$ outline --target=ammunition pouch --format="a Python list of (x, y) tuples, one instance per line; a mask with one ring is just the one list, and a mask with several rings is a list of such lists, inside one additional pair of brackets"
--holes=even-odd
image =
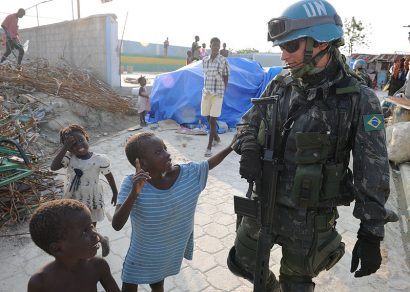
[(345, 252), (345, 244), (341, 241), (342, 237), (333, 226), (334, 222), (334, 213), (329, 214), (317, 215), (315, 221), (315, 234), (313, 243), (309, 253), (306, 257), (290, 253), (286, 248), (282, 248), (283, 258), (282, 262), (294, 270), (302, 269), (308, 272), (310, 277), (316, 277), (321, 271), (330, 269), (341, 259)]
[(296, 171), (291, 197), (292, 201), (300, 205), (300, 214), (304, 215), (308, 207), (317, 207), (319, 202), (337, 197), (339, 194), (340, 185), (341, 181), (345, 179), (348, 172), (343, 162), (337, 163), (329, 163), (328, 156), (334, 152), (335, 142), (331, 140), (327, 134), (311, 133), (301, 133), (297, 132), (295, 137), (297, 150), (295, 157), (295, 161), (298, 165)]

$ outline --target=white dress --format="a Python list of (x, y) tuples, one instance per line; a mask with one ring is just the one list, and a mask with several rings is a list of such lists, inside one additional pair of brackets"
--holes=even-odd
[(88, 159), (81, 159), (69, 152), (67, 152), (62, 161), (64, 168), (67, 168), (67, 172), (64, 187), (64, 198), (77, 200), (87, 205), (91, 212), (93, 222), (102, 221), (104, 218), (104, 203), (103, 188), (99, 178), (100, 173), (104, 175), (111, 173), (110, 162), (107, 156), (103, 154), (92, 153)]

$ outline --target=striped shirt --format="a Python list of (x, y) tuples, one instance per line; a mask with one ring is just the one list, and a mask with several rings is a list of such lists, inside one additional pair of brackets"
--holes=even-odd
[[(138, 284), (152, 284), (168, 277), (179, 273), (183, 257), (191, 261), (193, 253), (193, 241), (194, 215), (199, 194), (205, 188), (208, 175), (209, 166), (207, 160), (196, 163), (180, 164), (180, 174), (172, 187), (167, 190), (160, 190), (154, 187), (147, 181), (142, 191), (134, 202), (130, 215), (132, 228), (131, 243), (124, 262), (121, 278), (124, 282)], [(118, 205), (123, 203), (131, 190), (133, 173), (124, 177), (118, 196)]]
[(225, 89), (225, 85), (223, 76), (230, 75), (229, 63), (227, 59), (219, 54), (212, 61), (211, 55), (207, 56), (202, 60), (204, 79), (204, 87), (202, 93), (202, 97), (205, 97), (207, 92), (209, 92), (213, 95), (218, 95), (221, 97), (223, 97)]

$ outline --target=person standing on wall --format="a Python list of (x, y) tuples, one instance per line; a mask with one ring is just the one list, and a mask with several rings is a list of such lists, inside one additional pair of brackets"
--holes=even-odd
[(164, 58), (167, 58), (167, 50), (169, 45), (168, 36), (164, 42)]
[(5, 33), (3, 37), (3, 45), (6, 46), (6, 51), (1, 59), (0, 63), (3, 63), (12, 51), (13, 49), (17, 49), (19, 53), (17, 61), (20, 65), (24, 54), (24, 50), (18, 37), (18, 19), (23, 17), (25, 14), (25, 9), (20, 8), (17, 13), (14, 13), (7, 16), (1, 25)]
[(230, 51), (226, 50), (226, 43), (223, 43), (223, 48), (224, 49), (220, 50), (220, 54), (224, 57), (228, 57), (229, 52)]
[(207, 56), (208, 56), (208, 54), (206, 50), (206, 44), (204, 43), (203, 42), (202, 47), (200, 50), (200, 57), (201, 61), (203, 59)]
[(207, 117), (210, 129), (209, 142), (204, 155), (206, 157), (212, 156), (211, 148), (221, 142), (216, 130), (216, 118), (220, 116), (222, 107), (224, 93), (228, 84), (228, 79), (230, 74), (229, 63), (227, 59), (219, 54), (220, 45), (220, 41), (217, 37), (212, 38), (210, 43), (211, 51), (211, 55), (206, 56), (202, 61), (204, 77), (204, 87), (202, 91), (201, 111), (201, 115)]
[(193, 42), (191, 47), (192, 55), (192, 60), (194, 61), (198, 61), (199, 59), (199, 51), (201, 47), (199, 44), (199, 40), (200, 40), (199, 36), (195, 36), (195, 42)]

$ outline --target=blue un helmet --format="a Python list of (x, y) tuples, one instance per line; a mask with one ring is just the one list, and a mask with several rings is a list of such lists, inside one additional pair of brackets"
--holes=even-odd
[[(336, 58), (341, 65), (342, 63), (340, 53), (336, 48), (344, 43), (342, 36), (343, 36), (342, 22), (341, 18), (331, 4), (326, 1), (314, 1), (304, 0), (296, 3), (290, 6), (284, 11), (280, 17), (271, 19), (268, 23), (268, 41), (273, 41), (274, 46), (278, 45), (282, 46), (291, 54), (299, 48), (296, 40), (301, 40), (306, 39), (306, 45), (304, 55), (303, 66), (299, 68), (287, 67), (283, 67), (291, 70), (290, 71), (293, 78), (302, 78), (308, 71), (312, 70), (327, 53), (337, 54)], [(313, 57), (313, 47), (317, 47), (321, 43), (329, 43), (328, 47)]]
[(359, 59), (355, 61), (353, 65), (353, 69), (366, 69), (366, 62), (363, 60), (361, 59)]
[(341, 18), (331, 4), (326, 1), (312, 1), (307, 0), (303, 1), (300, 1), (290, 6), (284, 11), (280, 17), (271, 19), (268, 23), (268, 41), (273, 41), (274, 46), (287, 42), (305, 37), (309, 37), (320, 43), (329, 42), (339, 39), (343, 36), (342, 22)]

